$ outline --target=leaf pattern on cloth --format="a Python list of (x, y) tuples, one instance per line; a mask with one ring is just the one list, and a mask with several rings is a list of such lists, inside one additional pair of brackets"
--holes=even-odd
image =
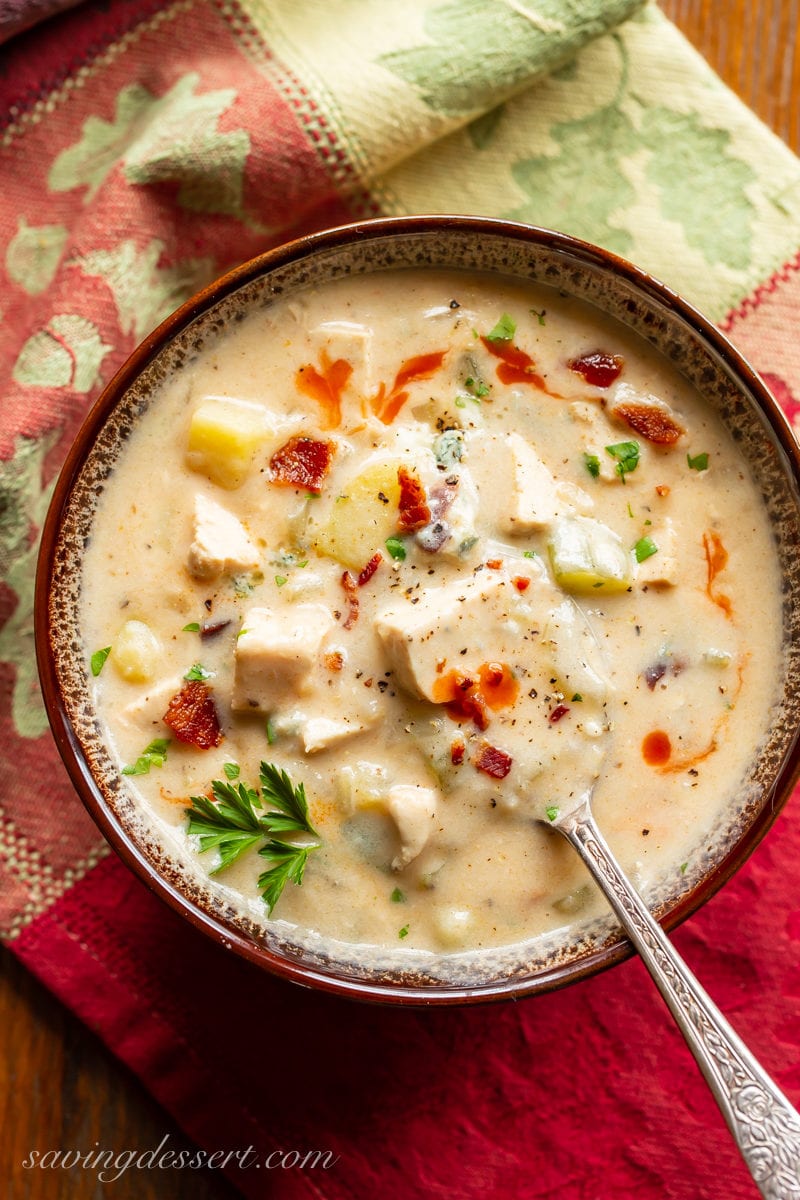
[(532, 80), (535, 75), (567, 60), (584, 44), (640, 8), (639, 0), (611, 4), (598, 0), (527, 0), (523, 3), (499, 3), (495, 0), (448, 0), (427, 10), (423, 26), (429, 43), (378, 55), (376, 62), (412, 86), (426, 105), (438, 112), (455, 116), (493, 107), (502, 94)]
[(117, 97), (114, 119), (110, 122), (92, 115), (83, 122), (81, 139), (61, 152), (54, 160), (47, 179), (50, 190), (58, 192), (85, 186), (84, 204), (91, 202), (108, 174), (121, 162), (124, 176), (131, 184), (146, 185), (167, 182), (178, 182), (177, 204), (193, 211), (242, 216), (244, 171), (250, 148), (250, 135), (244, 128), (222, 133), (216, 128), (220, 118), (237, 99), (233, 88), (195, 94), (200, 82), (200, 74), (190, 71), (160, 98), (138, 83), (123, 87)]
[(622, 169), (623, 160), (638, 149), (637, 133), (628, 117), (615, 105), (578, 119), (555, 125), (551, 135), (560, 147), (559, 153), (521, 160), (513, 165), (512, 174), (517, 185), (530, 197), (530, 201), (504, 215), (513, 219), (551, 227), (600, 243), (619, 253), (625, 253), (633, 243), (630, 233), (613, 219), (635, 200), (635, 190)]
[(11, 374), (15, 382), (29, 387), (68, 388), (85, 395), (92, 390), (99, 379), (104, 356), (114, 348), (104, 343), (96, 326), (88, 318), (74, 314), (61, 314), (51, 318), (46, 327), (31, 335), (22, 347)]
[(75, 258), (73, 262), (87, 275), (101, 277), (107, 284), (113, 295), (123, 333), (132, 334), (138, 341), (196, 290), (214, 276), (216, 264), (210, 259), (192, 259), (171, 267), (158, 266), (164, 249), (163, 243), (155, 238), (139, 251), (133, 240), (127, 240), (108, 250), (96, 250)]
[(652, 150), (646, 177), (659, 188), (663, 216), (681, 225), (688, 244), (701, 252), (709, 264), (721, 263), (733, 269), (744, 269), (750, 264), (755, 208), (745, 190), (758, 178), (750, 164), (730, 153), (731, 136), (726, 130), (704, 124), (698, 115), (680, 113), (662, 106), (645, 108), (641, 128), (642, 141)]
[(18, 231), (8, 244), (6, 255), (6, 270), (9, 278), (20, 286), (31, 296), (39, 295), (47, 289), (55, 275), (68, 238), (68, 230), (62, 225), (29, 226), (24, 217), (18, 217)]
[(14, 456), (7, 461), (0, 461), (0, 577), (16, 597), (16, 605), (0, 631), (0, 662), (9, 663), (16, 669), (12, 702), (12, 717), (17, 733), (23, 738), (37, 738), (47, 730), (47, 720), (41, 700), (35, 659), (33, 617), (35, 571), (38, 551), (38, 532), (45, 515), (55, 480), (43, 487), (42, 474), (45, 456), (59, 438), (56, 430), (36, 440), (21, 437), (16, 440)]

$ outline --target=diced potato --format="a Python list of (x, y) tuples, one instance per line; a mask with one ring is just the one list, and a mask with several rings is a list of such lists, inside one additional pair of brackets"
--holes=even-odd
[(440, 907), (435, 910), (433, 917), (434, 927), (439, 940), (443, 946), (454, 949), (467, 944), (473, 931), (474, 923), (474, 913), (470, 908)]
[(241, 486), (250, 470), (254, 456), (270, 432), (265, 410), (258, 406), (232, 399), (212, 398), (203, 402), (192, 414), (187, 445), (187, 462), (191, 468), (206, 475), (211, 481), (224, 488), (232, 490)]
[(160, 643), (148, 625), (138, 620), (129, 620), (122, 628), (113, 643), (110, 659), (118, 673), (127, 681), (133, 683), (143, 683), (153, 679), (157, 671), (161, 650)]
[(344, 766), (337, 775), (336, 790), (337, 802), (345, 813), (350, 814), (359, 809), (367, 809), (384, 808), (389, 787), (388, 776), (385, 767), (367, 762), (359, 761), (353, 766)]
[(398, 507), (400, 491), (397, 476), (399, 461), (372, 466), (354, 478), (334, 501), (326, 522), (318, 527), (309, 529), (309, 534), (317, 551), (334, 559), (349, 568), (361, 569), (377, 549), (383, 551), (386, 538), (397, 532)]
[(632, 558), (615, 532), (598, 521), (585, 517), (561, 518), (553, 524), (548, 547), (554, 575), (557, 583), (569, 593), (607, 593), (625, 591), (632, 583)]

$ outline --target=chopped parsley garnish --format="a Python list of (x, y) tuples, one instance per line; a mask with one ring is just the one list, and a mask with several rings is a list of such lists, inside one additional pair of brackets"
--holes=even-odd
[(212, 677), (214, 673), (204, 667), (201, 663), (197, 662), (186, 673), (183, 678), (188, 681), (204, 681)]
[(633, 549), (638, 563), (640, 563), (658, 552), (658, 547), (650, 536), (645, 536), (638, 540)]
[(600, 473), (600, 461), (598, 456), (596, 455), (584, 452), (584, 463), (589, 474), (594, 478), (598, 478)]
[(273, 745), (277, 739), (277, 732), (271, 718), (267, 718), (265, 727), (267, 740), (269, 745)]
[(706, 451), (695, 456), (687, 455), (687, 462), (690, 469), (699, 471), (703, 471), (708, 468), (709, 456)]
[(132, 765), (127, 765), (122, 768), (122, 773), (126, 775), (142, 775), (150, 772), (151, 767), (160, 767), (164, 765), (171, 739), (160, 738), (152, 741)]
[(233, 780), (237, 779), (240, 773), (240, 768), (238, 764), (230, 762), (223, 765), (223, 770), (228, 780)]
[(91, 656), (90, 663), (91, 672), (94, 677), (99, 676), (108, 657), (111, 652), (112, 647), (108, 646), (94, 652)]
[(456, 397), (454, 403), (456, 407), (461, 408), (466, 408), (466, 401), (461, 397)]
[(533, 559), (539, 556), (536, 550), (524, 550), (523, 553), (523, 557), (529, 559)]
[(508, 313), (504, 313), (500, 319), (490, 332), (486, 336), (488, 341), (495, 342), (503, 342), (512, 340), (516, 331), (516, 323)]
[(470, 393), (472, 397), (479, 400), (485, 398), (490, 393), (490, 387), (482, 380), (469, 376), (465, 381), (465, 387)]
[(554, 822), (558, 818), (560, 809), (556, 806), (548, 806), (545, 811), (546, 817), (550, 822)]
[(199, 622), (191, 622), (186, 625), (182, 628), (182, 632), (200, 632), (201, 627)]
[(628, 514), (631, 519), (634, 519), (634, 514), (630, 503), (628, 503), (627, 508)]
[(288, 576), (279, 575), (275, 575), (275, 582), (276, 586), (280, 588), (285, 585), (288, 580)]
[(688, 867), (688, 862), (685, 862), (680, 865), (680, 870), (681, 874), (685, 874)]
[(571, 698), (571, 702), (575, 703), (576, 702), (582, 702), (583, 698), (582, 694), (578, 693), (574, 693)]
[(535, 315), (538, 319), (539, 326), (545, 326), (546, 324), (545, 318), (546, 314), (546, 310), (542, 308), (541, 312), (531, 307), (530, 311), (531, 315)]
[(391, 894), (390, 900), (394, 903), (402, 903), (406, 901), (406, 896), (399, 887), (395, 887)]
[(393, 560), (398, 561), (404, 561), (407, 555), (407, 551), (405, 543), (403, 539), (395, 536), (391, 536), (386, 539), (385, 546), (387, 551)]
[[(220, 861), (210, 874), (223, 870), (260, 841), (264, 843), (257, 852), (271, 864), (258, 878), (258, 887), (269, 911), (273, 910), (287, 882), (301, 885), (308, 855), (320, 846), (318, 835), (310, 822), (303, 783), (295, 786), (286, 772), (271, 764), (262, 761), (259, 780), (262, 794), (245, 784), (213, 780), (212, 785), (213, 801), (205, 796), (191, 796), (192, 807), (187, 809), (188, 833), (199, 836), (201, 853), (213, 848), (219, 852)], [(299, 842), (293, 840), (298, 835), (309, 835), (318, 840)], [(274, 807), (263, 813), (264, 802)]]
[(624, 484), (626, 474), (630, 473), (638, 467), (640, 450), (639, 443), (632, 441), (610, 445), (605, 447), (607, 453), (617, 461), (616, 471)]
[(398, 935), (399, 939), (403, 939), (407, 937), (409, 933), (409, 926), (405, 925), (399, 930)]

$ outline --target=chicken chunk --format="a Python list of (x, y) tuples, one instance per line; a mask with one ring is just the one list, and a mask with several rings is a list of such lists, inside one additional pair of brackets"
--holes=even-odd
[(198, 493), (195, 497), (193, 521), (193, 539), (188, 552), (187, 565), (189, 572), (199, 580), (210, 581), (222, 574), (254, 569), (259, 563), (258, 552), (239, 520), (219, 504)]
[(334, 624), (331, 613), (324, 605), (297, 605), (288, 612), (276, 613), (268, 608), (253, 608), (244, 615), (242, 630), (237, 638), (232, 706), (235, 711), (256, 711), (269, 713), (308, 689), (309, 680), (317, 668), (320, 649), (326, 636)]
[(433, 790), (425, 787), (412, 785), (396, 785), (389, 790), (386, 801), (386, 808), (396, 825), (401, 844), (399, 852), (394, 858), (391, 865), (394, 870), (401, 870), (416, 858), (424, 848), (433, 830), (437, 812), (436, 795)]
[(656, 548), (655, 552), (637, 564), (636, 579), (639, 585), (652, 585), (666, 587), (676, 586), (679, 578), (676, 530), (671, 520), (667, 518), (662, 522), (651, 527), (648, 536)]
[(548, 525), (565, 505), (560, 503), (555, 480), (549, 470), (530, 445), (518, 434), (512, 433), (505, 439), (508, 455), (508, 482), (505, 510), (501, 515), (501, 528), (509, 534), (524, 534), (539, 530)]

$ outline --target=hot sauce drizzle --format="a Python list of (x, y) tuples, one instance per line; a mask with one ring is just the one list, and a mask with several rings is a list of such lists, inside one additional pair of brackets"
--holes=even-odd
[(320, 354), (320, 370), (310, 364), (299, 367), (295, 377), (296, 385), (300, 391), (319, 403), (323, 414), (322, 427), (326, 429), (338, 428), (341, 423), (341, 415), (342, 393), (350, 378), (353, 369), (350, 363), (344, 359), (331, 360), (326, 351), (322, 350)]
[(715, 532), (711, 531), (703, 534), (703, 543), (707, 566), (707, 578), (706, 591), (711, 601), (721, 608), (729, 619), (732, 615), (732, 605), (730, 599), (725, 595), (714, 591), (714, 584), (717, 577), (724, 569), (727, 564), (729, 555), (720, 538)]
[(446, 350), (413, 357), (405, 361), (401, 366), (388, 393), (385, 384), (381, 383), (378, 393), (371, 399), (371, 407), (376, 416), (385, 424), (391, 424), (408, 398), (407, 384), (429, 378), (439, 370), (447, 354)]
[(535, 363), (531, 356), (509, 341), (492, 341), (482, 336), (481, 342), (491, 355), (502, 360), (496, 369), (497, 378), (506, 385), (521, 383), (533, 386), (555, 398), (561, 398), (559, 394), (552, 391), (548, 388), (543, 377), (535, 370)]
[(476, 673), (468, 674), (455, 669), (435, 681), (433, 694), (435, 703), (444, 704), (448, 715), (456, 721), (472, 720), (481, 731), (487, 729), (490, 721), (489, 710), (497, 710), (514, 705), (519, 693), (519, 684), (506, 663), (488, 662), (481, 665)]

